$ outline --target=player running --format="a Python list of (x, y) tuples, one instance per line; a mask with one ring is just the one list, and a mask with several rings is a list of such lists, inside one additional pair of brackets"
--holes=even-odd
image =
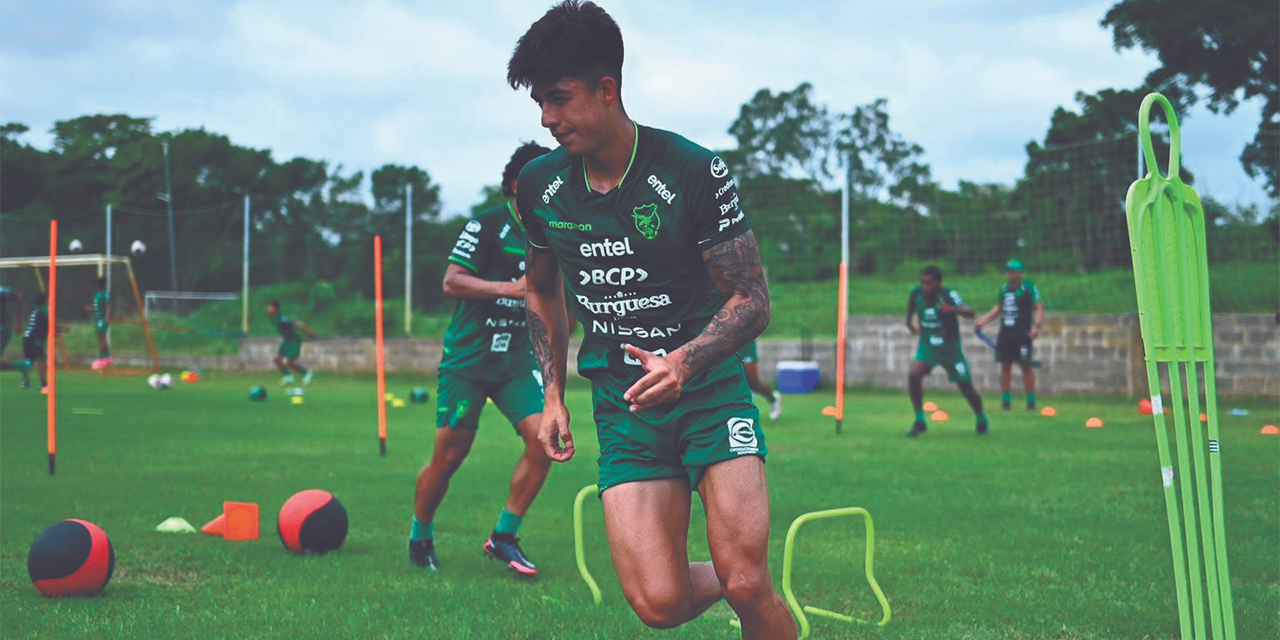
[[(957, 292), (942, 286), (943, 274), (937, 266), (928, 266), (923, 271), (920, 284), (910, 291), (905, 322), (909, 330), (920, 338), (917, 350), (909, 371), (909, 394), (916, 418), (906, 435), (913, 438), (927, 431), (923, 407), (923, 379), (936, 366), (942, 366), (951, 382), (955, 383), (970, 405), (977, 419), (976, 428), (977, 435), (986, 435), (989, 427), (987, 418), (984, 413), (981, 398), (972, 385), (971, 373), (961, 347), (957, 315), (972, 319), (975, 313), (961, 298)], [(918, 317), (920, 327), (914, 325)]]
[[(550, 462), (537, 439), (543, 405), (542, 379), (531, 350), (525, 308), (525, 232), (512, 199), (505, 204), (485, 211), (466, 224), (450, 254), (443, 284), (444, 294), (459, 300), (445, 337), (442, 360), (439, 368), (435, 443), (431, 461), (421, 470), (416, 483), (415, 512), (407, 547), (412, 563), (436, 571), (440, 567), (433, 540), (433, 520), (451, 479), (472, 447), (486, 400), (490, 398), (524, 441), (524, 451), (512, 475), (506, 504), (483, 548), (486, 554), (507, 564), (510, 569), (522, 575), (537, 576), (537, 566), (522, 552), (516, 533), (549, 473)], [(505, 197), (514, 198), (520, 170), (529, 162), (550, 150), (531, 142), (518, 147), (503, 171), (502, 186)]]
[(282, 339), (273, 362), (283, 376), (280, 383), (283, 387), (295, 383), (294, 372), (303, 375), (303, 385), (309, 385), (313, 377), (312, 372), (302, 366), (299, 362), (302, 346), (302, 339), (298, 334), (299, 330), (313, 340), (317, 334), (299, 320), (292, 319), (282, 315), (279, 301), (273, 300), (267, 305), (267, 313)]
[[(41, 293), (36, 298), (35, 306), (29, 315), (23, 336), (23, 348), (24, 362), (18, 364), (28, 370), (33, 367), (37, 370), (42, 393), (48, 393), (47, 386), (46, 360), (49, 325), (49, 317), (47, 305), (47, 294)], [(29, 388), (29, 381), (28, 376), (24, 375), (23, 388)], [(63, 329), (59, 326), (58, 333), (62, 333)]]
[[(22, 297), (8, 286), (0, 285), (0, 356), (1, 358), (12, 338), (16, 319), (22, 317)], [(30, 366), (23, 360), (11, 362), (0, 360), (0, 371), (7, 370), (18, 370), (23, 376), (23, 388), (29, 388), (29, 376)]]
[[(638, 125), (627, 115), (620, 97), (623, 43), (617, 23), (595, 3), (566, 0), (553, 7), (520, 38), (507, 69), (512, 88), (529, 88), (545, 126), (562, 146), (521, 171), (517, 201), (528, 235), (528, 321), (546, 387), (540, 439), (553, 461), (566, 462), (575, 452), (564, 396), (568, 338), (564, 296), (569, 295), (585, 332), (577, 369), (591, 381), (597, 437), (600, 445), (598, 482), (611, 552), (624, 594), (640, 619), (649, 626), (670, 629), (696, 617), (723, 597), (739, 616), (744, 638), (795, 639), (795, 620), (773, 587), (768, 567), (769, 506), (765, 467), (766, 441), (736, 352), (765, 329), (769, 320), (769, 296), (754, 236), (741, 209), (729, 168), (713, 153), (673, 133)], [(698, 491), (705, 508), (712, 563), (689, 563), (687, 548), (692, 489)]]
[(1023, 279), (1023, 263), (1014, 258), (1007, 263), (1007, 283), (1001, 285), (995, 306), (975, 322), (975, 332), (1002, 313), (1002, 321), (996, 342), (996, 358), (1001, 366), (1002, 409), (1008, 411), (1011, 407), (1011, 370), (1015, 362), (1020, 365), (1026, 396), (1027, 411), (1035, 411), (1035, 375), (1033, 365), (1033, 341), (1038, 337), (1044, 317), (1044, 309), (1040, 292), (1034, 284)]
[(778, 420), (782, 414), (782, 395), (763, 382), (759, 377), (758, 362), (758, 351), (756, 341), (753, 340), (736, 352), (738, 356), (742, 361), (747, 384), (754, 393), (764, 396), (770, 404), (770, 411), (769, 416), (772, 421)]
[(105, 278), (100, 277), (97, 281), (98, 285), (98, 290), (93, 299), (92, 305), (85, 307), (93, 312), (99, 351), (97, 358), (92, 362), (91, 369), (96, 370), (104, 368), (113, 362), (108, 341), (108, 335), (110, 311), (110, 296)]

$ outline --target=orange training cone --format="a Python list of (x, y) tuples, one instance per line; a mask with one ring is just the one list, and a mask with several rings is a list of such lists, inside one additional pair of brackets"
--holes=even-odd
[(949, 420), (949, 416), (946, 412), (939, 410), (932, 412), (930, 420), (937, 422), (940, 422)]
[(1097, 417), (1092, 417), (1088, 419), (1085, 426), (1088, 428), (1102, 428), (1104, 425), (1103, 421)]
[(1276, 428), (1278, 426), (1269, 424), (1264, 426), (1261, 430), (1261, 434), (1268, 435), (1280, 435), (1280, 428)]
[(929, 402), (925, 402), (922, 406), (922, 410), (931, 412), (938, 410), (938, 405), (930, 400)]
[(1056, 409), (1052, 407), (1044, 407), (1040, 413), (1042, 416), (1049, 417), (1055, 417), (1057, 414)]
[(226, 501), (224, 505), (225, 530), (224, 537), (228, 540), (256, 540), (259, 536), (259, 506), (255, 503), (236, 502)]
[(220, 536), (224, 535), (226, 528), (226, 513), (220, 515), (206, 524), (200, 529), (201, 533)]
[(1144, 398), (1139, 402), (1138, 411), (1140, 415), (1153, 415), (1153, 405), (1150, 399)]
[(1202, 412), (1200, 415), (1200, 420), (1203, 424), (1208, 422), (1208, 418), (1207, 414)]

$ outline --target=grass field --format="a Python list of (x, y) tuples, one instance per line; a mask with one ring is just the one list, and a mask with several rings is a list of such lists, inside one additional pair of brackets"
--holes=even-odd
[[(650, 632), (628, 611), (612, 572), (597, 505), (588, 508), (588, 557), (604, 590), (605, 603), (596, 609), (574, 566), (569, 515), (574, 492), (596, 478), (587, 389), (576, 383), (569, 392), (580, 452), (570, 464), (556, 468), (521, 532), (525, 548), (543, 572), (535, 582), (521, 581), (481, 555), (480, 546), (498, 515), (519, 444), (496, 410), (486, 411), (476, 446), (454, 482), (436, 521), (437, 545), (446, 570), (434, 576), (411, 567), (404, 554), (415, 474), (428, 452), (434, 405), (390, 409), (389, 456), (378, 455), (371, 379), (320, 375), (301, 406), (291, 406), (270, 377), (207, 373), (200, 383), (155, 393), (139, 378), (60, 377), (59, 474), (46, 475), (43, 395), (18, 389), (16, 374), (0, 377), (0, 635), (10, 638), (731, 638), (730, 611), (723, 603), (678, 631)], [(768, 426), (775, 580), (780, 571), (782, 537), (791, 519), (806, 511), (857, 504), (875, 515), (878, 578), (893, 605), (893, 620), (883, 631), (816, 621), (816, 638), (1175, 638), (1177, 628), (1168, 537), (1151, 424), (1127, 399), (1041, 399), (1060, 410), (1057, 418), (993, 412), (991, 435), (979, 439), (957, 394), (932, 395), (954, 417), (917, 441), (902, 438), (911, 416), (903, 392), (859, 390), (852, 397), (844, 436), (818, 415), (828, 396), (788, 397), (784, 419)], [(1223, 450), (1228, 537), (1239, 638), (1280, 638), (1280, 439), (1258, 435), (1260, 424), (1275, 421), (1275, 399), (1223, 403)], [(67, 516), (92, 520), (109, 532), (117, 552), (116, 574), (104, 594), (90, 599), (45, 600), (29, 585), (24, 562), (29, 544), (43, 528)], [(869, 618), (878, 611), (861, 575), (861, 527), (832, 520), (805, 530), (797, 556), (796, 586), (803, 601)], [(274, 531), (274, 516), (288, 495), (305, 488), (327, 488), (344, 501), (352, 530), (341, 550), (320, 558), (285, 553)], [(156, 523), (180, 515), (198, 527), (219, 512), (223, 500), (256, 501), (263, 507), (263, 537), (251, 543), (153, 532)], [(707, 558), (700, 507), (695, 505), (691, 556)], [(271, 384), (269, 402), (252, 405), (245, 396), (253, 384)], [(389, 389), (405, 396), (411, 386), (434, 381), (393, 377)], [(1107, 421), (1103, 430), (1084, 430), (1083, 421), (1094, 414)], [(1235, 405), (1253, 410), (1251, 418), (1224, 415)], [(76, 415), (75, 408), (102, 409), (102, 415)]]

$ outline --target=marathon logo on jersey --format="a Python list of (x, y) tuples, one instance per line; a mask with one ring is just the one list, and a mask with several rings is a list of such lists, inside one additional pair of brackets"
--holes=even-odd
[(619, 268), (584, 270), (579, 271), (581, 280), (579, 285), (583, 286), (589, 284), (623, 286), (631, 282), (641, 282), (646, 281), (649, 275), (647, 271), (641, 268), (623, 267)]
[(594, 227), (589, 223), (577, 223), (553, 220), (547, 223), (549, 228), (565, 230), (588, 231), (592, 231)]
[(557, 176), (553, 182), (548, 185), (542, 196), (542, 200), (545, 204), (549, 204), (551, 200), (564, 183), (563, 177)]
[(755, 428), (755, 421), (750, 418), (733, 417), (726, 421), (729, 435), (729, 447), (731, 451), (739, 455), (759, 453), (758, 439)]
[(711, 160), (710, 169), (711, 175), (716, 178), (723, 178), (727, 176), (729, 172), (727, 165), (717, 155)]
[(673, 204), (676, 194), (669, 189), (666, 184), (661, 181), (657, 176), (651, 174), (648, 178), (648, 184), (654, 189), (658, 196), (669, 204)]
[(621, 240), (612, 240), (606, 239), (600, 242), (582, 243), (579, 246), (579, 251), (582, 256), (587, 258), (598, 257), (618, 257), (630, 255), (634, 255), (629, 237)]
[(592, 320), (592, 332), (598, 334), (604, 334), (622, 337), (634, 337), (643, 339), (654, 338), (665, 338), (674, 336), (682, 329), (682, 324), (677, 324), (673, 326), (634, 326), (621, 324), (610, 321)]
[(577, 295), (576, 299), (583, 308), (594, 315), (612, 315), (620, 317), (627, 317), (638, 311), (662, 308), (672, 304), (672, 298), (667, 294), (660, 294), (646, 297), (615, 299), (596, 302), (582, 295)]

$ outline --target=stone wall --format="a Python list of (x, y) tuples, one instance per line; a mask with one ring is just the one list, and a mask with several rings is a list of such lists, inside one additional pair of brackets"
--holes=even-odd
[[(1036, 370), (1038, 392), (1045, 394), (1072, 394), (1095, 393), (1146, 395), (1146, 376), (1136, 315), (1074, 315), (1048, 314), (1034, 352), (1043, 367)], [(1280, 329), (1270, 315), (1216, 315), (1214, 320), (1218, 389), (1220, 395), (1257, 395), (1280, 396)], [(849, 321), (846, 384), (902, 387), (918, 340), (908, 332), (900, 316), (857, 316)], [(373, 338), (320, 340), (304, 343), (303, 360), (310, 367), (331, 371), (372, 372), (375, 366)], [(164, 366), (249, 371), (271, 371), (278, 338), (253, 338), (242, 341), (239, 356), (189, 356), (162, 354)], [(434, 372), (441, 357), (441, 345), (438, 339), (393, 339), (387, 341), (387, 369), (393, 372)], [(962, 323), (962, 342), (978, 389), (989, 392), (999, 389), (999, 370), (992, 350), (977, 339), (968, 320)], [(806, 357), (800, 340), (765, 340), (759, 343), (761, 375), (766, 380), (776, 379), (776, 362)], [(818, 361), (823, 385), (834, 385), (836, 348), (832, 339), (819, 339), (812, 342), (807, 358)], [(948, 386), (945, 374), (937, 370), (927, 380), (925, 386), (935, 388)], [(121, 356), (116, 359), (120, 364), (144, 364), (142, 357)], [(570, 373), (575, 373), (576, 342), (570, 346)], [(1021, 389), (1020, 375), (1015, 368), (1013, 389)]]

